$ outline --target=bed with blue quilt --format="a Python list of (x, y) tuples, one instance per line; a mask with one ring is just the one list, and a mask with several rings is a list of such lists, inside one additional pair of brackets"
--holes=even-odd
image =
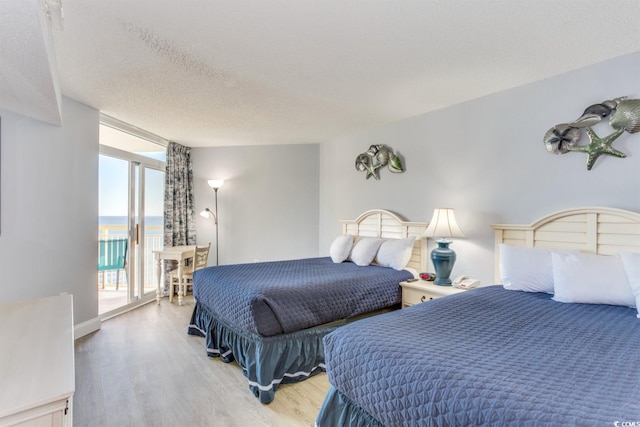
[(633, 308), (607, 305), (557, 303), (546, 293), (512, 292), (497, 285), (469, 291), (347, 325), (325, 338), (327, 372), (331, 388), (317, 421), (317, 426), (459, 426), (482, 425), (612, 425), (617, 420), (640, 421), (640, 323)]
[[(218, 357), (225, 362), (236, 361), (242, 368), (253, 394), (263, 403), (271, 403), (280, 384), (301, 381), (325, 370), (323, 337), (340, 326), (358, 318), (398, 308), (401, 300), (400, 282), (414, 277), (416, 273), (411, 269), (397, 269), (375, 264), (359, 265), (349, 260), (337, 263), (329, 257), (216, 266), (195, 271), (193, 281), (193, 292), (196, 303), (187, 333), (205, 337), (206, 351), (209, 356)], [(410, 257), (414, 249), (415, 237), (395, 240), (404, 241)], [(378, 217), (375, 223), (381, 223), (380, 216), (387, 211), (369, 212), (366, 218)], [(362, 236), (353, 246), (373, 240)], [(344, 229), (355, 234), (358, 230)], [(352, 237), (346, 234), (350, 244)], [(383, 229), (378, 235), (385, 236)], [(416, 233), (425, 229), (425, 224)]]
[[(495, 226), (499, 285), (481, 287), (349, 324), (324, 337), (327, 372), (330, 388), (316, 420), (316, 427), (397, 426), (560, 426), (622, 425), (640, 422), (640, 214), (605, 207), (563, 211), (526, 226)], [(543, 235), (550, 249), (534, 247)]]

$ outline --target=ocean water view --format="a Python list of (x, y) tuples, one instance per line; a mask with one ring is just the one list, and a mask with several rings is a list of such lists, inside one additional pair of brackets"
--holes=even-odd
[[(126, 227), (127, 225), (127, 216), (99, 216), (99, 227), (98, 234), (100, 239), (120, 238), (127, 235)], [(147, 216), (145, 223), (145, 236), (152, 239), (155, 242), (151, 245), (155, 248), (159, 244), (154, 240), (158, 238), (162, 240), (161, 236), (163, 235), (163, 216)]]
[[(127, 216), (99, 216), (99, 226), (127, 226)], [(147, 216), (146, 218), (145, 225), (148, 227), (154, 227), (147, 232), (155, 231), (154, 228), (159, 227), (161, 232), (163, 224), (163, 216)]]

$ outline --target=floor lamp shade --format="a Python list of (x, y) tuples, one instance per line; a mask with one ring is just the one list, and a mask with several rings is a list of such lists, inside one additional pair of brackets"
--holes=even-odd
[(451, 242), (448, 238), (453, 237), (465, 237), (457, 224), (453, 209), (449, 208), (435, 208), (430, 224), (425, 231), (423, 236), (439, 238), (435, 243), (439, 246), (431, 251), (431, 257), (436, 273), (436, 278), (433, 284), (447, 286), (452, 284), (450, 275), (456, 260), (456, 253), (448, 247)]
[(224, 185), (224, 180), (218, 179), (211, 179), (206, 182), (215, 193), (214, 199), (215, 201), (214, 209), (212, 212), (208, 207), (199, 214), (205, 218), (209, 218), (213, 217), (215, 226), (215, 234), (216, 232), (215, 240), (216, 262), (216, 266), (219, 265), (219, 249), (218, 226), (218, 203), (217, 196), (218, 190)]
[(218, 190), (224, 184), (224, 180), (216, 179), (211, 179), (207, 181), (208, 185), (214, 190)]

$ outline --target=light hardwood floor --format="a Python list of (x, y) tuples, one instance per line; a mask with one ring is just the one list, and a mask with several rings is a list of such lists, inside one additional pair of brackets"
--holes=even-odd
[(73, 405), (74, 426), (227, 426), (231, 427), (260, 426), (312, 426), (329, 386), (324, 372), (300, 383), (281, 385), (272, 403), (263, 406), (249, 391), (247, 381), (237, 364), (225, 364), (218, 359), (207, 357), (203, 338), (186, 335), (186, 329), (194, 304), (192, 297), (188, 295), (183, 306), (163, 300), (160, 306), (152, 303), (104, 322), (100, 331), (77, 340), (75, 346), (76, 388)]

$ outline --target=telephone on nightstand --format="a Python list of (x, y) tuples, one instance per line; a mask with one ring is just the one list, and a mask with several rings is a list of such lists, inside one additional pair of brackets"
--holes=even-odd
[(471, 289), (476, 287), (480, 285), (480, 281), (476, 279), (471, 279), (466, 275), (462, 275), (457, 277), (453, 280), (452, 285), (457, 288), (464, 289)]

